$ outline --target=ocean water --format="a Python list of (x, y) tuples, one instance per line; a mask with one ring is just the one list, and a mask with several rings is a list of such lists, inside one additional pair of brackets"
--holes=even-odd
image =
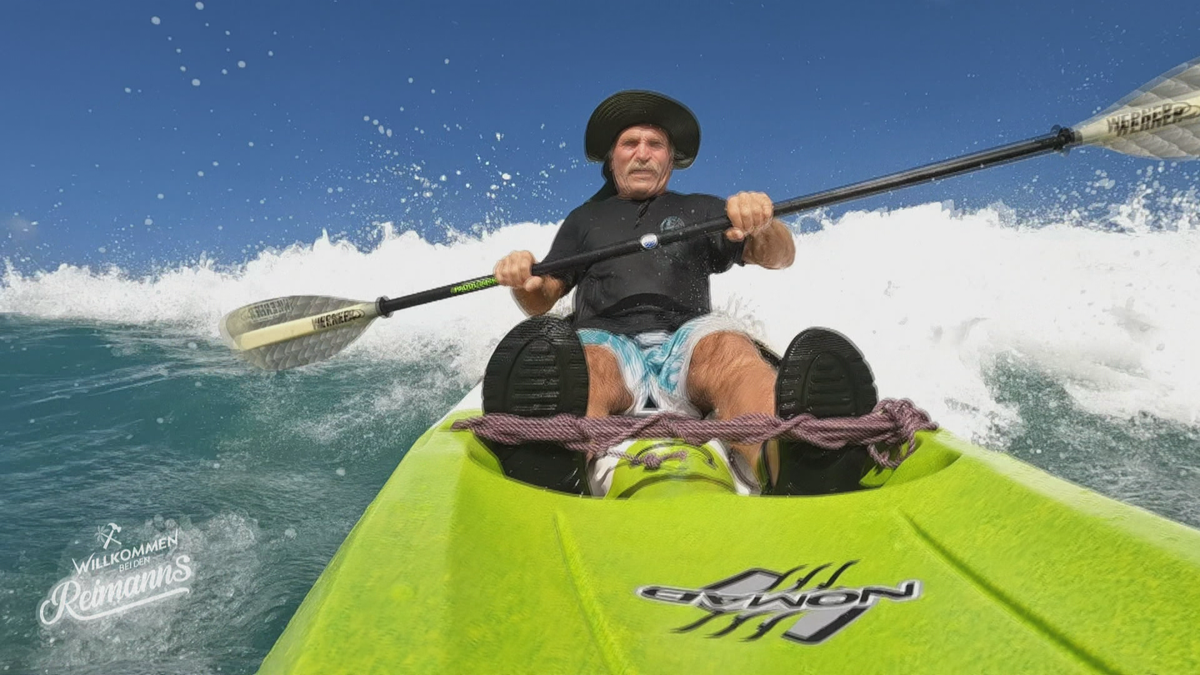
[[(25, 275), (9, 267), (0, 286), (0, 538), (0, 673), (246, 673), (255, 669), (335, 550), (416, 437), (477, 382), (493, 346), (522, 316), (503, 291), (494, 289), (397, 313), (376, 323), (345, 352), (322, 364), (276, 374), (253, 371), (220, 343), (216, 323), (225, 312), (254, 301), (297, 293), (366, 299), (404, 294), (486, 273), (498, 257), (514, 249), (546, 250), (556, 226), (528, 222), (437, 245), (388, 224), (367, 249), (326, 237), (233, 265), (212, 260), (181, 262), (146, 275), (67, 266)], [(778, 350), (807, 325), (831, 326), (853, 338), (870, 359), (882, 396), (911, 398), (957, 434), (1129, 503), (1200, 528), (1200, 303), (1200, 212), (1193, 194), (1156, 201), (1137, 193), (1096, 219), (1067, 210), (1030, 217), (1000, 206), (967, 212), (936, 202), (902, 210), (810, 216), (797, 223), (797, 261), (787, 272), (740, 268), (714, 279), (714, 304)], [(169, 540), (174, 561), (161, 588), (188, 592), (93, 621), (53, 620), (52, 593), (79, 567), (119, 550)]]

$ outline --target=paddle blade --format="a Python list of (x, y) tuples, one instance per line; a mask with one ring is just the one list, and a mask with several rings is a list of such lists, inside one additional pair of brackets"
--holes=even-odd
[(1150, 158), (1184, 160), (1200, 158), (1200, 59), (1195, 59), (1171, 70), (1130, 94), (1104, 112), (1075, 127), (1080, 142), (1100, 146), (1122, 153)]
[(287, 296), (248, 305), (232, 311), (221, 319), (220, 332), (227, 344), (250, 363), (265, 370), (284, 370), (324, 360), (339, 352), (359, 337), (378, 314), (376, 303), (321, 296)]

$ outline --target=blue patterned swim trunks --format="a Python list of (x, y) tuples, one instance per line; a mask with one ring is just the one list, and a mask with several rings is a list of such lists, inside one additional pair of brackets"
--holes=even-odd
[(626, 413), (644, 410), (648, 401), (653, 400), (659, 410), (699, 416), (700, 412), (687, 398), (687, 376), (693, 350), (701, 339), (715, 332), (736, 332), (745, 334), (745, 329), (736, 321), (726, 316), (706, 315), (687, 322), (673, 333), (661, 331), (640, 334), (631, 338), (597, 329), (580, 329), (577, 334), (583, 344), (602, 346), (611, 350), (615, 355), (624, 380), (634, 399), (633, 407)]

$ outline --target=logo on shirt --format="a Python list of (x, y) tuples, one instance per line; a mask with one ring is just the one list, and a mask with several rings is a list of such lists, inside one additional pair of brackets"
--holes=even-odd
[(681, 228), (685, 226), (686, 224), (683, 219), (678, 216), (669, 216), (660, 223), (660, 231), (665, 232)]

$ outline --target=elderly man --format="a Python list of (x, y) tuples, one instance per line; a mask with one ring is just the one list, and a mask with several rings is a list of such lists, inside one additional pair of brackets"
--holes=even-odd
[[(565, 218), (545, 259), (549, 261), (726, 215), (732, 225), (723, 233), (681, 241), (644, 253), (610, 259), (578, 269), (541, 277), (530, 274), (536, 259), (530, 251), (515, 251), (498, 262), (493, 272), (499, 284), (511, 287), (515, 300), (527, 315), (542, 316), (574, 288), (574, 313), (569, 322), (544, 316), (524, 322), (502, 340), (488, 366), (484, 382), (484, 410), (534, 416), (566, 413), (596, 417), (655, 408), (725, 419), (748, 413), (776, 413), (789, 417), (804, 411), (821, 416), (865, 414), (875, 403), (875, 390), (869, 370), (855, 347), (835, 332), (815, 329), (800, 334), (785, 353), (778, 384), (775, 369), (764, 360), (756, 343), (732, 320), (711, 314), (709, 277), (745, 263), (778, 270), (793, 264), (794, 239), (783, 223), (774, 217), (771, 199), (763, 193), (742, 192), (724, 200), (708, 195), (669, 192), (673, 169), (690, 167), (699, 150), (700, 130), (695, 116), (684, 105), (655, 92), (623, 91), (599, 104), (587, 125), (585, 143), (588, 160), (603, 162), (604, 188)], [(732, 446), (757, 473), (767, 492), (805, 491), (803, 462), (825, 454), (799, 443), (788, 443), (766, 466), (758, 445)], [(546, 448), (530, 448), (539, 458), (515, 448), (495, 449), (509, 475), (529, 480), (528, 472), (544, 473)], [(861, 476), (860, 465), (847, 469), (855, 483)]]

